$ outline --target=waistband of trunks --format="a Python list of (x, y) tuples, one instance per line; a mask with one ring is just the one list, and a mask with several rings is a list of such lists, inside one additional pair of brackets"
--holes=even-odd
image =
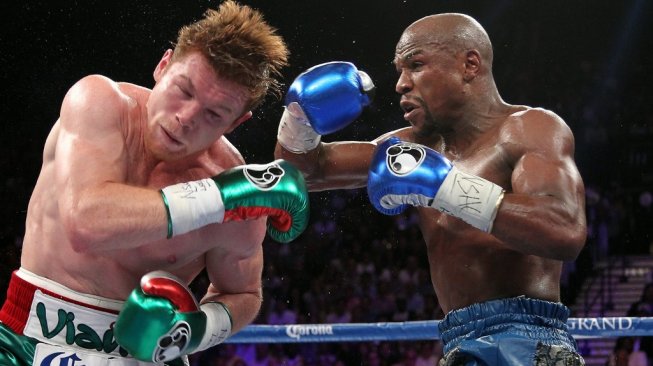
[(0, 322), (8, 326), (17, 334), (22, 335), (29, 317), (35, 294), (39, 292), (59, 300), (61, 304), (70, 304), (76, 308), (81, 306), (91, 313), (103, 314), (105, 316), (117, 316), (124, 302), (78, 292), (70, 289), (60, 284), (37, 275), (23, 268), (20, 268), (12, 273), (5, 302), (0, 311)]
[(469, 306), (449, 312), (439, 324), (439, 329), (444, 340), (450, 340), (479, 330), (480, 324), (484, 329), (497, 324), (509, 322), (514, 322), (557, 329), (567, 331), (566, 322), (570, 312), (566, 306), (560, 303), (553, 302), (519, 296), (518, 297), (494, 300), (473, 304)]

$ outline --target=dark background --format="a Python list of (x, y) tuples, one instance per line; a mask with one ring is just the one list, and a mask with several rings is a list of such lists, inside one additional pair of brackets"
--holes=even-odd
[[(653, 5), (650, 1), (476, 1), (356, 0), (302, 1), (244, 0), (240, 2), (258, 8), (286, 40), (291, 51), (291, 66), (284, 70), (286, 86), (301, 71), (315, 64), (333, 60), (351, 61), (370, 74), (378, 88), (375, 102), (353, 126), (324, 139), (371, 139), (388, 130), (404, 126), (394, 90), (397, 75), (391, 63), (395, 45), (403, 29), (420, 17), (439, 12), (462, 12), (474, 16), (488, 31), (495, 48), (495, 76), (500, 93), (507, 102), (549, 108), (565, 119), (576, 135), (578, 164), (587, 186), (605, 192), (618, 189), (628, 200), (635, 200), (642, 191), (652, 189), (653, 165), (651, 161), (652, 105), (653, 28), (650, 15)], [(75, 81), (88, 74), (99, 73), (119, 81), (127, 81), (149, 87), (153, 85), (152, 73), (161, 56), (175, 38), (179, 27), (199, 18), (207, 7), (218, 7), (218, 1), (90, 1), (51, 2), (47, 1), (5, 2), (0, 6), (1, 33), (0, 66), (0, 117), (0, 243), (3, 274), (13, 268), (23, 232), (26, 206), (40, 168), (43, 143), (58, 114), (60, 103), (66, 91)], [(281, 107), (279, 101), (269, 100), (250, 120), (229, 137), (250, 163), (273, 160), (273, 149)]]

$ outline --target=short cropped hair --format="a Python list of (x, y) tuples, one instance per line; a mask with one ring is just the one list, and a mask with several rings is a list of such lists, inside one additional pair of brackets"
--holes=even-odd
[(180, 59), (192, 52), (198, 51), (205, 56), (219, 76), (244, 86), (251, 92), (249, 109), (253, 109), (262, 103), (268, 93), (281, 97), (281, 84), (278, 79), (281, 75), (281, 68), (287, 65), (289, 52), (283, 38), (276, 33), (276, 29), (267, 24), (260, 12), (247, 6), (240, 5), (232, 0), (227, 0), (216, 10), (208, 9), (201, 20), (180, 28), (174, 51), (173, 60)]

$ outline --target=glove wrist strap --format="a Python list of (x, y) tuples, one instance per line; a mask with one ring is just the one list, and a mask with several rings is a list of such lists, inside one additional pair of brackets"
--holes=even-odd
[(201, 341), (196, 350), (197, 351), (201, 351), (221, 343), (230, 336), (232, 327), (232, 320), (231, 315), (225, 304), (218, 302), (209, 302), (200, 306), (200, 308), (206, 315), (206, 329)]
[(161, 191), (163, 199), (168, 215), (168, 238), (186, 233), (190, 231), (212, 223), (221, 223), (224, 218), (225, 209), (221, 194), (216, 184), (212, 179), (209, 178), (201, 180), (181, 183), (165, 187)]
[(499, 207), (504, 197), (504, 190), (499, 186), (483, 178), (470, 174), (465, 173), (459, 170), (454, 166), (447, 175), (437, 193), (431, 206), (440, 211), (461, 219), (471, 225), (485, 232), (490, 232)]
[(310, 125), (300, 106), (295, 101), (287, 107), (282, 115), (278, 130), (277, 139), (280, 145), (284, 147), (285, 149), (294, 153), (305, 153), (316, 148), (320, 141), (321, 137)]

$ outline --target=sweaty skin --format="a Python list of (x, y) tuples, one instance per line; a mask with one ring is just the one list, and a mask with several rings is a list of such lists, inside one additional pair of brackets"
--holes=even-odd
[(396, 90), (401, 96), (400, 104), (409, 127), (390, 132), (370, 142), (342, 142), (322, 143), (315, 149), (305, 154), (292, 154), (277, 143), (275, 155), (290, 161), (302, 170), (312, 191), (362, 187), (366, 186), (368, 169), (377, 143), (391, 136), (426, 145), (442, 153), (461, 170), (484, 178), (504, 188), (506, 192), (490, 233), (484, 233), (458, 219), (431, 208), (419, 207), (420, 228), (426, 244), (434, 290), (445, 313), (478, 302), (521, 295), (551, 301), (560, 301), (560, 278), (563, 261), (574, 260), (582, 249), (586, 235), (583, 183), (574, 161), (574, 139), (571, 131), (560, 117), (548, 110), (507, 104), (501, 99), (492, 76), (492, 48), (485, 31), (467, 18), (458, 16), (430, 16), (417, 21), (405, 30), (396, 46), (395, 63), (398, 74)]
[(203, 56), (195, 52), (172, 63), (172, 50), (164, 54), (154, 73), (156, 84), (152, 90), (125, 83), (119, 83), (97, 75), (83, 78), (69, 90), (63, 102), (60, 115), (45, 144), (42, 169), (29, 204), (21, 267), (80, 292), (124, 301), (144, 274), (155, 269), (168, 271), (190, 283), (205, 267), (212, 285), (203, 301), (211, 300), (224, 302), (231, 310), (236, 331), (254, 319), (260, 307), (261, 295), (262, 242), (265, 234), (265, 219), (211, 225), (167, 240), (166, 211), (158, 189), (176, 183), (209, 177), (235, 166), (245, 164), (242, 156), (224, 137), (216, 138), (232, 130), (252, 115), (245, 111), (248, 101), (246, 88), (217, 76)]

